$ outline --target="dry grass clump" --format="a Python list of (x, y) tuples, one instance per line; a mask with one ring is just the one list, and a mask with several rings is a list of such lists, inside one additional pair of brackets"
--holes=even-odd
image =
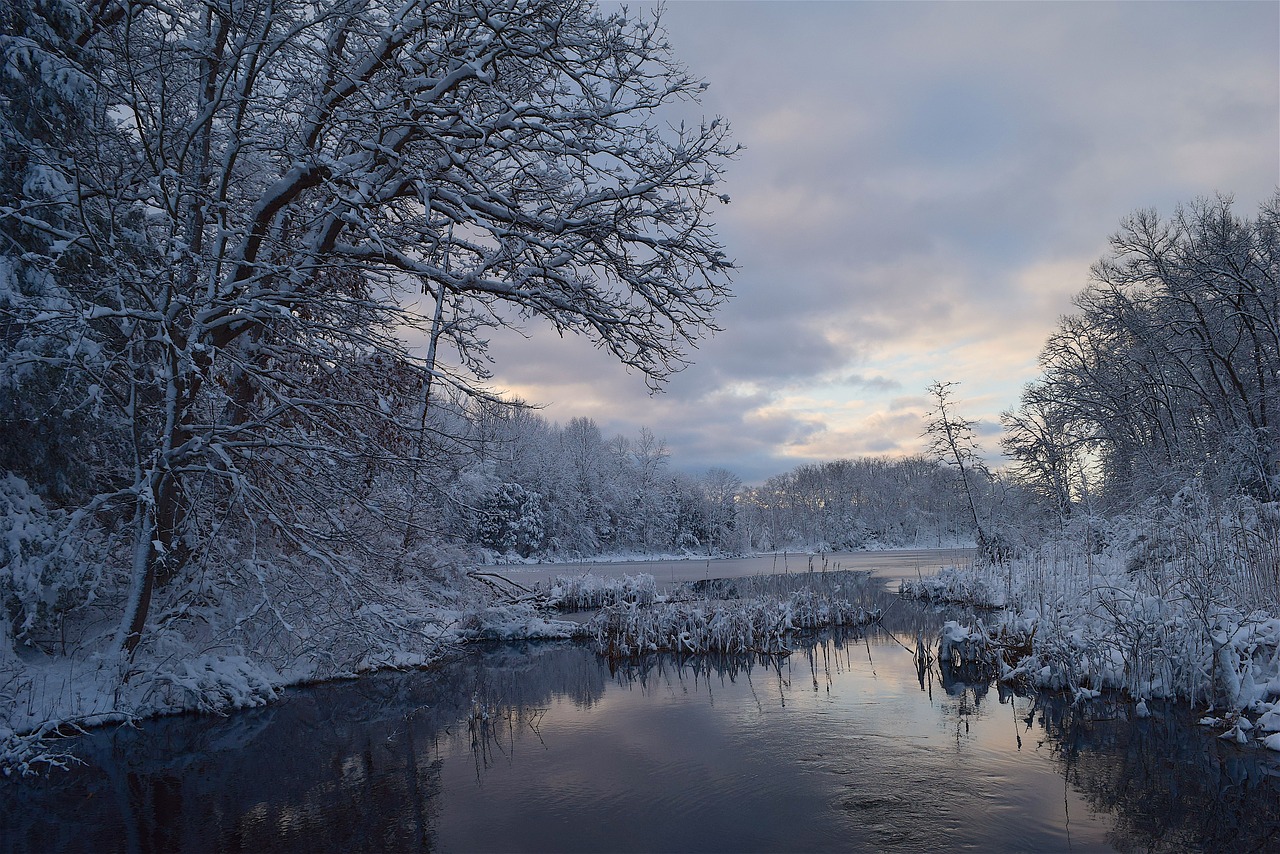
[(655, 579), (651, 574), (641, 573), (634, 576), (625, 576), (619, 579), (603, 578), (589, 574), (574, 576), (558, 576), (550, 581), (547, 587), (547, 605), (562, 611), (586, 611), (625, 603), (643, 606), (652, 605), (658, 597)]
[(605, 607), (588, 625), (588, 634), (593, 640), (597, 652), (612, 660), (627, 659), (658, 652), (685, 654), (753, 654), (784, 655), (789, 653), (791, 639), (797, 634), (834, 626), (858, 628), (878, 619), (880, 612), (813, 590), (797, 590), (785, 596), (768, 596), (749, 599), (693, 602), (666, 602), (647, 608), (625, 603)]

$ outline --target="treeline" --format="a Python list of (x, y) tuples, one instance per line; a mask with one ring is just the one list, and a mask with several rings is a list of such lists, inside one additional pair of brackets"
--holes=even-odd
[(705, 552), (709, 554), (740, 551), (744, 545), (735, 513), (735, 498), (742, 481), (725, 469), (713, 468), (697, 478), (670, 468), (667, 446), (645, 428), (633, 439), (619, 434), (607, 439), (593, 419), (578, 417), (560, 426), (523, 405), (469, 399), (451, 407), (451, 418), (437, 411), (438, 437), (453, 436), (452, 465), (436, 467), (418, 500), (431, 500), (437, 532), (452, 540), (482, 547), (496, 554), (568, 558), (632, 551), (650, 553)]
[(1018, 407), (1002, 413), (1001, 447), (1010, 463), (993, 470), (975, 437), (976, 423), (961, 416), (954, 383), (936, 382), (928, 389), (934, 406), (922, 426), (931, 444), (927, 456), (897, 460), (865, 459), (806, 465), (742, 493), (737, 509), (750, 548), (832, 548), (976, 541), (985, 557), (1000, 563), (1059, 535), (1083, 536), (1086, 550), (1111, 546), (1134, 554), (1137, 564), (1198, 551), (1204, 564), (1244, 565), (1254, 588), (1280, 589), (1280, 511), (1280, 198), (1277, 193), (1251, 219), (1235, 215), (1230, 197), (1196, 200), (1167, 218), (1142, 210), (1123, 221), (1107, 255), (1092, 267), (1091, 282), (1075, 299), (1076, 312), (1063, 317), (1041, 352), (1042, 376), (1025, 388)]
[(812, 548), (842, 550), (882, 546), (939, 546), (973, 540), (974, 533), (955, 473), (934, 460), (916, 456), (900, 459), (873, 457), (803, 465), (787, 473), (769, 478), (762, 486), (744, 491), (740, 502), (740, 521), (752, 549)]
[(434, 501), (433, 518), (456, 541), (483, 547), (498, 555), (571, 558), (621, 552), (726, 554), (791, 548), (840, 550), (882, 546), (941, 545), (972, 540), (974, 535), (956, 475), (939, 463), (922, 457), (847, 459), (803, 466), (770, 478), (760, 487), (745, 488), (735, 473), (715, 467), (696, 477), (671, 468), (665, 443), (644, 427), (634, 439), (619, 434), (607, 439), (592, 418), (575, 418), (560, 426), (527, 407), (467, 401), (455, 408), (448, 430), (440, 420), (437, 435), (457, 435), (453, 467), (438, 468), (425, 482)]
[(1111, 239), (1111, 253), (1093, 267), (1093, 281), (1076, 299), (1077, 312), (1063, 318), (1041, 353), (1043, 376), (1024, 390), (1019, 408), (1004, 414), (1004, 449), (1014, 462), (1011, 474), (1063, 518), (1082, 509), (1106, 514), (1131, 510), (1151, 500), (1166, 501), (1188, 486), (1217, 499), (1240, 495), (1268, 504), (1280, 496), (1280, 215), (1279, 194), (1263, 205), (1253, 220), (1234, 215), (1230, 197), (1196, 201), (1163, 220), (1153, 211), (1136, 212)]

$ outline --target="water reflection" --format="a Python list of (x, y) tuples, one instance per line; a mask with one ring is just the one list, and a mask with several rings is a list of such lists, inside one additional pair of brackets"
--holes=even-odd
[(830, 631), (785, 659), (685, 659), (661, 655), (612, 670), (587, 650), (571, 644), (530, 644), (479, 650), (428, 673), (382, 675), (294, 692), (281, 704), (220, 719), (183, 717), (98, 733), (82, 742), (87, 766), (35, 785), (6, 782), (0, 789), (0, 841), (11, 851), (923, 850), (964, 848), (1015, 850), (1261, 850), (1275, 845), (1280, 828), (1280, 779), (1273, 754), (1218, 741), (1173, 713), (1131, 723), (1126, 706), (1018, 697), (981, 681), (947, 680), (914, 668), (914, 638), (935, 633), (942, 616), (910, 604), (885, 602), (884, 626), (866, 635)]
[(1061, 699), (1041, 698), (1027, 714), (1026, 729), (1045, 739), (1060, 769), (1073, 786), (1085, 794), (1091, 807), (1113, 814), (1115, 822), (1111, 840), (1119, 850), (1142, 851), (1202, 849), (1216, 851), (1259, 851), (1280, 849), (1280, 755), (1252, 746), (1245, 748), (1213, 737), (1208, 731), (1197, 728), (1184, 709), (1166, 710), (1146, 719), (1132, 719), (1129, 705), (1099, 700), (1080, 707)]
[(0, 793), (0, 842), (11, 851), (367, 851), (432, 850), (440, 812), (441, 743), (464, 733), (475, 706), (486, 706), (521, 723), (529, 710), (547, 706), (555, 694), (589, 709), (603, 695), (607, 674), (582, 650), (530, 645), (480, 651), (429, 673), (385, 674), (295, 691), (282, 703), (224, 718), (183, 716), (147, 721), (139, 727), (103, 730), (81, 740), (77, 753), (87, 764), (36, 784), (6, 782)]

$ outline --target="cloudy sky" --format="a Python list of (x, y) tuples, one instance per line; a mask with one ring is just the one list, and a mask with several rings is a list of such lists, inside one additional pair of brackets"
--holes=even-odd
[(751, 484), (804, 462), (870, 454), (900, 455), (920, 451), (926, 386), (933, 379), (959, 381), (964, 415), (981, 420), (994, 456), (999, 412), (1016, 404), (1022, 385), (1035, 377), (1038, 351), (1124, 216), (1141, 207), (1169, 213), (1178, 203), (1218, 192), (1234, 194), (1239, 214), (1251, 215), (1280, 185), (1280, 3), (1217, 1), (1201, 3), (672, 2), (663, 16), (676, 57), (711, 84), (701, 109), (728, 119), (745, 151), (730, 168), (725, 189), (734, 201), (715, 211), (723, 243), (738, 265), (733, 299), (719, 318), (723, 330), (693, 355), (697, 364), (673, 378), (664, 394), (650, 397), (641, 376), (624, 371), (584, 340), (563, 340), (545, 330), (494, 338), (495, 386), (539, 403), (550, 420), (592, 416), (606, 434), (635, 435), (643, 425), (667, 441), (674, 466), (693, 472), (724, 465)]

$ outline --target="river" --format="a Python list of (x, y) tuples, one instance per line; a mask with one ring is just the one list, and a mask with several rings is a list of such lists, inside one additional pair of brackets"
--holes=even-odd
[(391, 673), (291, 690), (281, 703), (224, 717), (179, 716), (93, 732), (79, 746), (85, 765), (38, 782), (0, 783), (0, 841), (12, 852), (279, 851), (1101, 851), (1266, 850), (1280, 839), (1280, 756), (1220, 741), (1174, 708), (1134, 721), (1128, 704), (1014, 696), (987, 684), (941, 683), (938, 674), (916, 672), (909, 648), (917, 634), (935, 633), (945, 614), (888, 596), (872, 583), (864, 595), (887, 610), (882, 624), (864, 636), (828, 633), (773, 660), (680, 660), (665, 656), (615, 669), (579, 644), (563, 642), (479, 646), (427, 672)]
[(589, 573), (600, 577), (613, 578), (642, 573), (653, 575), (657, 583), (664, 586), (681, 582), (838, 569), (870, 572), (894, 587), (899, 579), (935, 574), (941, 566), (969, 565), (976, 551), (971, 548), (949, 548), (945, 549), (909, 549), (811, 554), (782, 552), (744, 557), (718, 558), (692, 558), (676, 560), (591, 562), (513, 565), (485, 568), (524, 585), (531, 585), (558, 576), (575, 576)]

